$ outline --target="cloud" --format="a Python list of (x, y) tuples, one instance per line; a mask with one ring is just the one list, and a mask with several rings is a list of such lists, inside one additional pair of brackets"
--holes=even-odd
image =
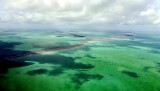
[(155, 24), (160, 25), (160, 1), (158, 0), (157, 0), (153, 3), (148, 5), (148, 8), (144, 10), (140, 13), (140, 17), (141, 15), (145, 20), (146, 18), (147, 23), (150, 24)]
[(2, 8), (0, 14), (0, 22), (24, 23), (37, 23), (62, 24), (96, 24), (117, 25), (143, 25), (148, 24), (159, 25), (160, 23), (160, 2), (157, 0), (151, 0), (153, 1), (147, 0), (135, 0), (133, 1), (125, 0), (77, 0), (2, 0), (0, 1), (1, 5), (0, 8)]

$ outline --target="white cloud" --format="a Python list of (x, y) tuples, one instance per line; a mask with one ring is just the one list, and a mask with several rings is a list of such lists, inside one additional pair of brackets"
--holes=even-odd
[(155, 24), (160, 25), (160, 1), (158, 0), (154, 0), (156, 1), (151, 4), (149, 4), (147, 9), (143, 10), (140, 14), (140, 16), (141, 16), (146, 20), (148, 24)]
[(2, 0), (3, 1), (0, 1), (1, 5), (0, 8), (2, 8), (0, 17), (0, 21), (3, 22), (24, 23), (48, 23), (52, 24), (59, 23), (64, 23), (85, 24), (100, 24), (121, 25), (132, 25), (139, 24), (143, 25), (148, 24), (160, 24), (160, 2), (157, 0), (151, 0), (153, 1), (147, 0), (136, 0), (132, 1), (126, 0)]

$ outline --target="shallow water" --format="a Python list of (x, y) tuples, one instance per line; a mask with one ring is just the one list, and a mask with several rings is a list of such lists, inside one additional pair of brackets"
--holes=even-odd
[(11, 31), (1, 31), (0, 34), (0, 91), (160, 91), (160, 51), (160, 37), (156, 34), (143, 34), (126, 32), (106, 31), (100, 31), (96, 32), (88, 31), (83, 31), (79, 32), (73, 31), (65, 32), (67, 31), (56, 31), (52, 30), (48, 31), (25, 31), (19, 30), (15, 31), (9, 30)]

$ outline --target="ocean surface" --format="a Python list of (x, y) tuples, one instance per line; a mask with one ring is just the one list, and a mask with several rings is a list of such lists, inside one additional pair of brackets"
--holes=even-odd
[(74, 30), (70, 31), (49, 29), (51, 30), (42, 30), (8, 29), (1, 29), (0, 32), (0, 91), (160, 91), (160, 33), (154, 32), (143, 32), (117, 31), (97, 30), (92, 31), (82, 30)]

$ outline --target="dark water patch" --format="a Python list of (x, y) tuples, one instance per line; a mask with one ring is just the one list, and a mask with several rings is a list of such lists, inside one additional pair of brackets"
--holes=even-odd
[(32, 76), (37, 75), (45, 74), (49, 71), (45, 69), (38, 69), (36, 70), (28, 71), (27, 74)]
[(160, 51), (156, 50), (150, 50), (147, 52), (158, 54), (160, 54)]
[(0, 41), (0, 49), (7, 49), (14, 48), (14, 46), (22, 44), (23, 43), (17, 42), (6, 42)]
[(77, 59), (81, 59), (83, 57), (74, 57)]
[(4, 75), (0, 75), (0, 79), (2, 78), (6, 78), (5, 77)]
[(157, 67), (160, 67), (160, 63), (156, 63)]
[(31, 63), (23, 61), (9, 60), (3, 59), (5, 60), (1, 60), (0, 63), (0, 74), (3, 74), (7, 72), (9, 68), (23, 67), (24, 66), (32, 65), (34, 63)]
[(147, 58), (140, 57), (139, 59), (144, 60)]
[(0, 85), (0, 91), (7, 91), (9, 90), (5, 90), (3, 86), (2, 88)]
[(51, 76), (57, 76), (63, 73), (64, 70), (60, 67), (57, 67), (51, 70), (43, 69), (32, 70), (27, 72), (28, 75), (32, 76), (45, 74)]
[(59, 66), (70, 69), (90, 69), (94, 67), (93, 65), (89, 64), (84, 64), (79, 62), (75, 62), (75, 58), (71, 57), (69, 57), (61, 55), (56, 54), (54, 55), (42, 55), (30, 57), (29, 58), (30, 61), (36, 61), (40, 63), (49, 63), (57, 65), (61, 65)]
[(77, 90), (81, 85), (88, 81), (93, 80), (99, 80), (103, 78), (103, 76), (98, 74), (89, 74), (81, 72), (82, 73), (78, 73), (76, 74), (71, 78), (72, 82), (74, 82), (76, 85)]
[(54, 68), (53, 70), (49, 71), (48, 75), (49, 74), (51, 76), (57, 76), (64, 73), (64, 71), (63, 73), (64, 69), (60, 67), (56, 67), (58, 68)]
[(0, 41), (0, 58), (3, 59), (10, 57), (11, 57), (23, 54), (30, 53), (30, 51), (25, 51), (13, 50), (13, 49), (16, 45), (20, 45), (24, 43), (16, 42), (4, 42)]
[(145, 72), (149, 70), (151, 68), (153, 68), (149, 66), (145, 66), (143, 69), (144, 72), (145, 70)]
[(65, 82), (65, 86), (68, 90), (69, 89), (72, 87), (70, 84), (66, 83)]
[(157, 72), (159, 72), (160, 74), (160, 63), (157, 63), (156, 68), (157, 68)]
[(84, 35), (76, 34), (70, 34), (71, 36), (76, 37), (86, 37)]
[(127, 70), (122, 70), (121, 72), (131, 77), (135, 78), (139, 77), (137, 74), (137, 73)]
[(160, 72), (160, 63), (154, 63), (157, 65), (153, 66), (146, 66), (143, 68), (143, 72), (144, 70), (145, 72), (151, 69), (154, 69), (158, 72)]
[(79, 69), (76, 71), (81, 72), (88, 71), (88, 69)]
[(55, 37), (64, 37), (64, 35), (58, 35)]
[(9, 59), (12, 58), (18, 55), (22, 55), (28, 53), (32, 53), (29, 51), (25, 51), (13, 50), (16, 45), (19, 45), (23, 43), (17, 42), (6, 42), (0, 41), (0, 74), (4, 74), (7, 73), (7, 72), (9, 68), (21, 67), (25, 66), (32, 65), (32, 63), (30, 63), (20, 60), (13, 60)]
[(146, 66), (143, 68), (143, 72), (144, 70), (145, 72), (154, 67), (149, 66)]
[(92, 56), (92, 55), (87, 54), (86, 57), (93, 58), (97, 58)]
[(11, 58), (15, 57), (19, 55), (27, 54), (28, 53), (32, 53), (28, 51), (22, 51), (9, 49), (0, 49), (0, 58), (5, 58), (3, 59), (9, 58)]
[(128, 33), (123, 34), (126, 36), (134, 36), (134, 34)]
[[(0, 74), (0, 80), (3, 79), (7, 79), (7, 76), (3, 75), (5, 74)], [(1, 91), (1, 90), (0, 89), (0, 91)]]

